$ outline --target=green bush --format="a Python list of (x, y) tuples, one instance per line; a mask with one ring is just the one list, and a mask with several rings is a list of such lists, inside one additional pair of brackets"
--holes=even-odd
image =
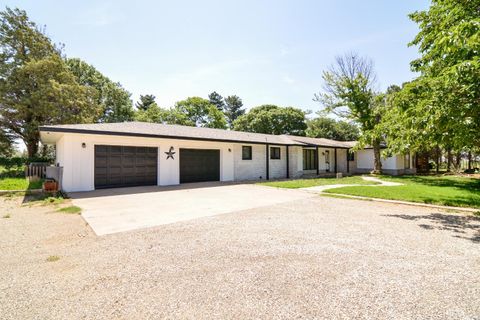
[(12, 178), (17, 177), (23, 177), (24, 175), (25, 165), (35, 162), (40, 162), (53, 163), (53, 159), (46, 157), (34, 157), (30, 158), (26, 157), (0, 157), (0, 178), (8, 177)]
[(52, 163), (53, 159), (46, 157), (48, 158), (40, 157), (34, 157), (30, 158), (26, 157), (0, 157), (0, 166), (4, 167), (8, 170), (12, 168), (18, 167), (22, 167), (29, 164), (33, 162), (43, 162)]

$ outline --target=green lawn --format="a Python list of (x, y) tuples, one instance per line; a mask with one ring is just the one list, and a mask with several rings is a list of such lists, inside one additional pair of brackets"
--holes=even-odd
[(368, 185), (377, 184), (374, 182), (364, 180), (359, 176), (354, 176), (350, 177), (346, 177), (338, 179), (334, 177), (330, 178), (322, 178), (300, 179), (289, 180), (279, 181), (274, 181), (257, 183), (260, 185), (275, 187), (284, 188), (291, 188), (293, 189), (298, 188), (302, 188), (327, 185), (342, 184), (351, 184)]
[(24, 178), (0, 178), (0, 190), (22, 190), (41, 189), (42, 187), (42, 180), (35, 181), (31, 182)]
[(446, 176), (411, 176), (393, 177), (381, 176), (382, 180), (398, 182), (405, 184), (401, 186), (369, 187), (343, 187), (326, 190), (325, 192), (331, 193), (370, 197), (375, 198), (389, 199), (452, 206), (480, 208), (480, 179), (462, 177)]

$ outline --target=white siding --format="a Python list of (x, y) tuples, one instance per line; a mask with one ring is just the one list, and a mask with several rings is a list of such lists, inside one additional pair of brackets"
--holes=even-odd
[[(356, 152), (357, 160), (357, 168), (362, 169), (373, 169), (374, 165), (374, 156), (373, 149), (367, 149), (363, 150), (360, 150)], [(394, 155), (394, 156), (381, 159), (382, 165), (382, 169), (391, 170), (397, 170), (404, 169), (403, 159), (403, 155)]]
[[(118, 145), (154, 147), (158, 147), (158, 175), (157, 180), (159, 185), (172, 185), (179, 184), (179, 152), (181, 148), (208, 149), (215, 149), (220, 151), (220, 181), (227, 181), (257, 180), (266, 179), (266, 145), (203, 141), (115, 136), (72, 133), (65, 133), (56, 143), (56, 162), (64, 167), (63, 178), (63, 187), (66, 192), (79, 191), (88, 191), (94, 189), (94, 151), (95, 145)], [(289, 146), (289, 170), (291, 178), (295, 178), (307, 173), (315, 174), (315, 170), (307, 172), (303, 170), (303, 148), (298, 146)], [(286, 178), (286, 146), (269, 145), (272, 147), (280, 147), (281, 159), (268, 159), (270, 179)], [(359, 172), (373, 169), (373, 149), (356, 151), (354, 162), (350, 162), (350, 173), (356, 172), (357, 167)], [(329, 150), (330, 172), (335, 172), (335, 152), (333, 148), (319, 148), (318, 166), (321, 173), (326, 172), (325, 151)], [(390, 157), (382, 160), (383, 170), (404, 170), (404, 159), (403, 155)], [(337, 171), (347, 173), (346, 149), (337, 149)], [(252, 160), (242, 160), (242, 145), (252, 146)], [(175, 157), (167, 161), (165, 153), (170, 147), (174, 147)], [(85, 149), (81, 146), (85, 142)]]
[[(158, 147), (159, 162), (158, 177), (157, 181), (159, 185), (172, 185), (179, 184), (179, 148), (215, 149), (220, 150), (220, 181), (230, 181), (234, 180), (234, 163), (233, 159), (234, 151), (234, 146), (230, 143), (226, 143), (203, 141), (194, 141), (167, 139), (114, 136), (102, 135), (78, 134), (70, 133), (64, 135), (62, 139), (57, 143), (57, 161), (64, 167), (63, 182), (63, 187), (66, 192), (94, 190), (94, 145), (116, 145), (135, 146)], [(168, 151), (172, 145), (176, 153), (173, 159), (166, 160), (166, 155), (163, 153)], [(86, 144), (86, 148), (82, 148), (82, 143)]]

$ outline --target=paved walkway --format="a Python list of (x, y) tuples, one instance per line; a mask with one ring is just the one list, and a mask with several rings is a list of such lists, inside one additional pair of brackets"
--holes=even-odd
[[(360, 186), (357, 184), (336, 184), (332, 185), (326, 185), (303, 188), (299, 189), (302, 190), (315, 193), (321, 193), (326, 190), (335, 188), (351, 186)], [(402, 185), (401, 183), (386, 181), (381, 180), (375, 177), (362, 177), (362, 179), (368, 181), (376, 182), (379, 184), (365, 185), (360, 185), (363, 186), (368, 187), (389, 186), (397, 186)]]

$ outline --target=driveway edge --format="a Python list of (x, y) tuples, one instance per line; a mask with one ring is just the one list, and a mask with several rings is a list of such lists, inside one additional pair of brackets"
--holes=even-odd
[(360, 196), (349, 195), (334, 193), (323, 193), (323, 192), (319, 195), (326, 196), (331, 195), (337, 197), (348, 198), (362, 200), (367, 200), (381, 202), (406, 205), (424, 207), (437, 209), (450, 210), (460, 211), (464, 212), (475, 213), (480, 211), (480, 209), (460, 207), (445, 206), (439, 205), (429, 204), (416, 202), (412, 202), (397, 200), (375, 198)]

